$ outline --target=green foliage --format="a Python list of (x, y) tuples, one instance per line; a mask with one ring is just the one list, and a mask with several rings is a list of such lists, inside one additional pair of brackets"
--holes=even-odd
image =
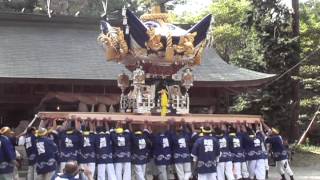
[(303, 65), (305, 66), (301, 66), (300, 69), (300, 76), (308, 78), (316, 78), (320, 76), (320, 65)]
[[(260, 66), (246, 66), (256, 70), (276, 74), (281, 74), (299, 62), (299, 48), (298, 39), (293, 37), (291, 26), (291, 12), (277, 0), (267, 0), (263, 1), (259, 0), (252, 0), (250, 9), (249, 10), (243, 27), (250, 33), (257, 34), (251, 40), (252, 45), (247, 37), (247, 49), (239, 51), (240, 52), (237, 57), (237, 62), (242, 63), (248, 57), (256, 60)], [(248, 94), (246, 98), (247, 103), (241, 103), (248, 105), (239, 112), (244, 113), (249, 112), (258, 114), (262, 113), (265, 119), (272, 125), (278, 126), (282, 129), (287, 129), (293, 114), (292, 111), (297, 103), (294, 97), (294, 90), (295, 82), (290, 76), (297, 72), (293, 72), (286, 75), (269, 86), (258, 91)], [(235, 107), (239, 106), (236, 99)]]
[(252, 27), (256, 30), (263, 48), (264, 59), (267, 64), (267, 68), (269, 73), (274, 73), (278, 74), (282, 73), (297, 63), (299, 58), (297, 56), (298, 44), (296, 38), (292, 38), (291, 23), (291, 13), (284, 5), (280, 4), (280, 0), (267, 0), (263, 1), (257, 0), (252, 0), (253, 9), (248, 14), (246, 25), (249, 27)]
[[(303, 108), (300, 110), (308, 109), (314, 107), (315, 104), (316, 106), (320, 105), (320, 96), (314, 96), (311, 98), (301, 99), (300, 104), (300, 106)], [(315, 112), (314, 110), (313, 112)]]
[(259, 41), (256, 33), (252, 30), (247, 34), (245, 39), (243, 40), (245, 45), (244, 46), (244, 47), (238, 50), (233, 54), (232, 53), (230, 62), (240, 67), (241, 67), (262, 72), (266, 72), (266, 62), (264, 61), (264, 57), (262, 53), (261, 52), (261, 44), (259, 44)]
[[(250, 4), (248, 0), (227, 0), (229, 1), (221, 0), (213, 0), (211, 4), (208, 9), (204, 10), (202, 13), (195, 15), (191, 13), (187, 12), (181, 16), (175, 18), (175, 22), (181, 24), (194, 24), (200, 20), (208, 14), (212, 14), (214, 19), (210, 31), (207, 33), (210, 38), (210, 46), (215, 47), (224, 60), (233, 62), (231, 63), (242, 64), (232, 60), (235, 55), (241, 49), (245, 48), (247, 44), (245, 44), (248, 33), (241, 27), (241, 23), (246, 16), (246, 12), (249, 8)], [(250, 63), (252, 63), (249, 58)]]
[[(301, 67), (299, 73), (300, 78), (302, 82), (301, 97), (299, 122), (302, 127), (306, 128), (318, 106), (320, 105), (320, 54), (318, 53), (313, 56), (306, 61)], [(300, 5), (300, 31), (301, 39), (300, 37), (301, 51), (302, 49), (301, 55), (305, 56), (317, 49), (320, 45), (320, 0), (310, 0)], [(309, 135), (313, 140), (320, 137), (319, 131), (312, 131)], [(319, 120), (317, 123), (318, 127), (320, 123)]]
[(320, 88), (320, 79), (316, 78), (318, 79), (314, 78), (305, 78), (304, 80), (303, 78), (303, 83), (305, 91), (306, 90), (311, 90), (315, 92), (319, 92)]
[[(281, 74), (299, 62), (300, 44), (302, 57), (314, 50), (319, 45), (320, 37), (320, 4), (318, 0), (312, 0), (301, 5), (301, 36), (299, 40), (293, 37), (291, 24), (292, 22), (290, 11), (277, 0), (213, 0), (208, 9), (197, 15), (187, 12), (179, 17), (175, 17), (175, 22), (183, 24), (193, 24), (197, 22), (210, 12), (214, 18), (213, 26), (209, 33), (211, 46), (215, 47), (221, 56), (227, 61), (238, 66), (262, 72)], [(269, 87), (253, 92), (241, 94), (235, 99), (234, 106), (230, 107), (230, 112), (236, 113), (257, 114), (263, 114), (266, 120), (272, 125), (278, 126), (286, 130), (292, 118), (292, 111), (297, 103), (294, 97), (294, 81), (291, 76), (297, 76), (297, 70), (293, 72), (285, 76)], [(313, 57), (299, 69), (302, 90), (300, 106), (300, 122), (301, 127), (305, 128), (319, 103), (319, 94), (320, 56), (318, 55)]]
[(241, 21), (244, 19), (246, 15), (246, 11), (249, 10), (249, 6), (250, 4), (248, 0), (227, 0), (229, 1), (221, 0), (213, 0), (213, 2), (209, 8), (209, 11), (213, 14), (214, 18), (214, 25), (221, 25), (225, 24), (236, 25), (240, 25)]
[(320, 154), (320, 148), (319, 146), (305, 145), (298, 145), (300, 146), (296, 146), (295, 149), (297, 152), (305, 152), (309, 153)]
[(235, 53), (246, 46), (244, 42), (248, 34), (241, 27), (241, 23), (245, 18), (246, 12), (249, 8), (249, 2), (246, 0), (227, 0), (229, 1), (221, 0), (214, 0), (209, 8), (209, 12), (213, 15), (214, 19), (213, 25), (212, 29), (210, 33), (213, 39), (211, 42), (211, 46), (215, 47), (221, 56), (228, 62), (232, 57)]
[(303, 55), (305, 55), (313, 50), (320, 45), (320, 1), (318, 0), (310, 0), (300, 5), (300, 24), (301, 42), (301, 46)]
[(173, 10), (175, 6), (175, 5), (184, 3), (186, 1), (184, 0), (137, 0), (137, 3), (139, 7), (139, 10), (143, 12), (148, 12), (152, 6), (159, 5), (160, 7), (162, 12), (164, 12), (168, 10)]

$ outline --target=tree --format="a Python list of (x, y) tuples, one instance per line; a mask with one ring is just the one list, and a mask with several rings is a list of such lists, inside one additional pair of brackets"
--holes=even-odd
[[(301, 110), (300, 114), (299, 123), (301, 127), (306, 128), (316, 109), (320, 104), (320, 54), (318, 53), (313, 56), (305, 61), (301, 66), (299, 74), (299, 78), (302, 80), (301, 99), (300, 106)], [(301, 54), (302, 58), (315, 50), (320, 47), (320, 0), (311, 0), (300, 4), (300, 33)], [(320, 142), (316, 142), (320, 137), (320, 132), (311, 133), (311, 142), (319, 144)], [(318, 124), (319, 127), (319, 121)]]
[(209, 12), (213, 15), (214, 19), (213, 24), (211, 31), (208, 35), (211, 35), (213, 39), (211, 46), (215, 47), (219, 53), (225, 61), (229, 62), (234, 54), (240, 49), (244, 48), (245, 46), (244, 42), (248, 34), (241, 28), (241, 23), (244, 19), (246, 14), (245, 13), (249, 7), (249, 2), (246, 0), (230, 0), (226, 1), (222, 0), (216, 0), (209, 6)]
[[(282, 74), (299, 62), (299, 47), (298, 40), (294, 35), (291, 26), (292, 21), (291, 14), (288, 8), (281, 4), (279, 0), (267, 0), (263, 1), (257, 0), (251, 0), (252, 9), (248, 13), (246, 24), (247, 28), (252, 28), (256, 31), (259, 42), (261, 46), (261, 53), (263, 56), (263, 60), (266, 64), (266, 72), (276, 74)], [(292, 110), (296, 107), (298, 102), (295, 97), (295, 91), (296, 81), (291, 77), (297, 75), (297, 71), (292, 71), (287, 74), (262, 90), (261, 93), (255, 93), (257, 101), (251, 100), (251, 101), (260, 103), (258, 105), (266, 120), (272, 124), (278, 126), (282, 129), (288, 129), (293, 130), (295, 122), (292, 122), (293, 116)]]

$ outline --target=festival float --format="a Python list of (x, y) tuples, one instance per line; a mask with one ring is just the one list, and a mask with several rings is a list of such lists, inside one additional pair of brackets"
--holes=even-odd
[(221, 122), (241, 122), (254, 123), (262, 120), (262, 116), (246, 115), (238, 115), (190, 114), (190, 97), (188, 91), (193, 85), (194, 79), (193, 68), (201, 64), (203, 52), (206, 46), (206, 41), (207, 33), (211, 23), (212, 16), (208, 15), (199, 22), (187, 30), (173, 24), (169, 22), (169, 14), (161, 12), (160, 6), (154, 6), (149, 13), (144, 14), (139, 18), (132, 12), (124, 7), (122, 10), (123, 21), (122, 26), (118, 27), (113, 26), (105, 19), (101, 20), (100, 25), (101, 32), (97, 39), (99, 44), (104, 48), (106, 63), (116, 63), (128, 69), (131, 74), (122, 73), (118, 75), (117, 84), (121, 91), (119, 106), (119, 113), (91, 113), (69, 112), (42, 112), (38, 113), (39, 118), (82, 119), (84, 120), (89, 119), (101, 120), (106, 119), (120, 121), (129, 119), (135, 123), (140, 123), (146, 120), (153, 122), (163, 122), (169, 119), (174, 119), (177, 121), (183, 120), (189, 122), (206, 122), (210, 121)]
[[(152, 114), (160, 113), (162, 117), (168, 113), (173, 114), (184, 115), (189, 113), (190, 101), (188, 91), (193, 85), (193, 80), (192, 67), (201, 64), (201, 56), (205, 45), (206, 35), (212, 18), (210, 14), (197, 24), (188, 30), (185, 30), (168, 22), (168, 14), (159, 12), (161, 7), (157, 6), (152, 9), (151, 14), (145, 14), (138, 18), (129, 10), (123, 9), (123, 28), (117, 27), (113, 27), (106, 21), (101, 21), (101, 33), (98, 38), (99, 42), (104, 46), (106, 60), (121, 64), (132, 72), (132, 82), (127, 74), (120, 74), (118, 78), (118, 85), (122, 91), (120, 105), (121, 112), (131, 112), (141, 114)], [(182, 72), (181, 79), (177, 80), (178, 72)], [(126, 94), (128, 88), (132, 88)]]

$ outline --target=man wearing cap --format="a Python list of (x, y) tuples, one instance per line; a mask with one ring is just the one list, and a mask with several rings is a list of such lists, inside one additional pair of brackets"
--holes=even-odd
[[(120, 126), (120, 122), (118, 122), (117, 127), (115, 130), (111, 130), (111, 135), (113, 151), (115, 169), (116, 173), (117, 180), (131, 180), (131, 149), (130, 132), (128, 129), (124, 130), (123, 127)], [(128, 124), (129, 120), (127, 120)]]
[(36, 169), (35, 165), (36, 161), (36, 155), (37, 151), (36, 146), (36, 128), (34, 127), (28, 127), (26, 133), (23, 138), (19, 138), (23, 140), (20, 141), (19, 139), (19, 145), (24, 145), (28, 159), (28, 169), (27, 180), (34, 180), (36, 177)]
[(232, 127), (229, 128), (229, 135), (230, 139), (229, 143), (230, 143), (229, 147), (232, 154), (233, 169), (234, 175), (236, 180), (239, 180), (243, 178), (245, 180), (250, 177), (248, 172), (247, 165), (245, 157), (245, 151), (243, 147), (243, 137), (242, 139), (243, 134), (240, 132), (240, 128), (239, 124), (233, 124)]
[(195, 142), (192, 149), (191, 156), (193, 157), (193, 161), (195, 162), (196, 169), (198, 176), (198, 180), (216, 180), (217, 178), (217, 173), (216, 175), (217, 169), (217, 161), (219, 157), (220, 153), (219, 146), (219, 142), (217, 138), (211, 135), (212, 132), (211, 127), (207, 126), (203, 128), (202, 129), (202, 136), (199, 136), (197, 140)]
[(12, 133), (11, 129), (8, 127), (4, 127), (0, 129), (0, 179), (3, 180), (11, 180), (14, 178), (13, 175), (14, 168), (16, 164), (16, 156), (14, 148), (12, 143), (8, 137), (7, 138), (8, 134)]
[(50, 180), (57, 168), (57, 160), (56, 162), (58, 150), (56, 145), (52, 140), (47, 137), (47, 130), (44, 128), (42, 128), (38, 130), (37, 135), (38, 137), (36, 141), (37, 154), (36, 158), (36, 162), (37, 180)]
[(91, 173), (93, 176), (95, 172), (95, 168), (96, 164), (95, 165), (96, 158), (95, 151), (96, 135), (94, 132), (95, 127), (93, 121), (89, 121), (91, 122), (87, 122), (87, 124), (82, 131), (82, 133), (80, 139), (79, 153), (78, 160), (79, 163), (81, 168), (88, 168), (91, 172)]
[(62, 172), (66, 163), (70, 161), (77, 161), (78, 155), (78, 151), (80, 144), (80, 139), (81, 135), (79, 131), (75, 128), (76, 124), (75, 121), (69, 122), (71, 121), (66, 121), (63, 126), (62, 129), (64, 129), (60, 134), (59, 132), (59, 137), (60, 161), (60, 172)]
[(172, 140), (173, 161), (174, 163), (175, 168), (179, 180), (189, 180), (192, 174), (191, 169), (191, 156), (190, 152), (191, 144), (191, 132), (188, 131), (186, 125), (185, 121), (181, 121), (181, 125), (177, 129), (177, 131), (173, 126), (173, 124), (170, 124), (170, 132)]
[(264, 160), (262, 148), (263, 139), (261, 139), (261, 135), (258, 134), (262, 132), (255, 132), (251, 124), (248, 124), (246, 128), (246, 126), (242, 126), (242, 132), (244, 132), (244, 136), (243, 137), (244, 141), (244, 145), (246, 152), (246, 159), (248, 162), (249, 178), (254, 180), (255, 176), (257, 180), (264, 180), (266, 176), (265, 160)]
[(257, 132), (260, 132), (256, 135), (262, 140), (262, 157), (264, 160), (265, 167), (266, 173), (265, 171), (266, 179), (268, 179), (269, 174), (269, 170), (268, 153), (268, 147), (265, 141), (267, 137), (263, 129), (262, 124), (258, 123), (256, 123), (256, 128)]
[(151, 136), (152, 142), (152, 152), (157, 171), (158, 171), (158, 179), (161, 180), (167, 180), (168, 178), (169, 167), (172, 163), (172, 141), (170, 137), (171, 137), (167, 130), (169, 128), (164, 123), (162, 124), (156, 128), (152, 129), (153, 131), (152, 138)]
[[(17, 162), (15, 166), (14, 165), (14, 169), (13, 173), (14, 177), (13, 179), (15, 180), (19, 180), (18, 167), (19, 163), (21, 160), (21, 154), (16, 150), (15, 146), (19, 145), (18, 144), (17, 137), (16, 137), (14, 132), (9, 128), (10, 129), (6, 132), (8, 133), (2, 134), (4, 135), (9, 139), (12, 144), (14, 151), (16, 155), (16, 162)], [(6, 128), (8, 128), (7, 126)]]
[(279, 135), (279, 131), (274, 128), (270, 129), (263, 121), (262, 125), (263, 123), (264, 128), (268, 129), (268, 136), (265, 141), (266, 143), (271, 145), (271, 149), (274, 155), (274, 160), (276, 161), (276, 165), (277, 169), (280, 174), (282, 178), (282, 180), (286, 180), (285, 174), (287, 174), (289, 175), (291, 180), (293, 180), (294, 179), (292, 170), (291, 169), (288, 160), (288, 153), (283, 143), (282, 137)]
[[(150, 158), (151, 145), (150, 138), (150, 131), (149, 131), (147, 126), (148, 126), (146, 121), (143, 126), (143, 129), (141, 126), (139, 130), (133, 131), (135, 132), (131, 134), (132, 152), (132, 156), (133, 172), (136, 180), (145, 180), (146, 170), (146, 164), (149, 162)], [(130, 130), (132, 133), (133, 129), (131, 124), (129, 124)]]
[(97, 180), (106, 180), (104, 179), (112, 180), (116, 180), (116, 176), (113, 161), (112, 143), (109, 130), (108, 122), (101, 122), (99, 121), (97, 125), (96, 145), (96, 153), (97, 173)]
[(230, 138), (228, 134), (225, 132), (227, 131), (226, 126), (225, 124), (218, 124), (220, 125), (215, 128), (215, 134), (219, 142), (219, 146), (221, 154), (219, 158), (219, 161), (217, 167), (217, 180), (225, 180), (225, 176), (226, 176), (228, 180), (233, 180), (234, 178), (233, 174), (232, 157), (232, 153), (231, 153), (229, 145), (230, 145)]

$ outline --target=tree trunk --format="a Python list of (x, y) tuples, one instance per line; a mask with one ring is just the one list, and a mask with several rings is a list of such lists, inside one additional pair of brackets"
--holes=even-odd
[(299, 36), (300, 33), (299, 32), (300, 27), (299, 24), (300, 17), (299, 12), (299, 0), (292, 0), (293, 16), (293, 20), (292, 25), (293, 35), (296, 36), (294, 37)]
[[(292, 99), (294, 103), (293, 108), (291, 121), (290, 126), (290, 135), (290, 139), (291, 141), (298, 138), (299, 134), (297, 123), (299, 118), (300, 110), (300, 85), (299, 81), (295, 80), (292, 80), (292, 86), (293, 90)], [(300, 32), (299, 31), (299, 18), (300, 20), (299, 13), (299, 0), (292, 0), (293, 15), (292, 27), (293, 37), (299, 37)], [(296, 58), (298, 58), (298, 63), (300, 60), (300, 42), (298, 38), (298, 41), (296, 45)], [(294, 76), (298, 75), (299, 71), (299, 67), (298, 67), (292, 72)]]

